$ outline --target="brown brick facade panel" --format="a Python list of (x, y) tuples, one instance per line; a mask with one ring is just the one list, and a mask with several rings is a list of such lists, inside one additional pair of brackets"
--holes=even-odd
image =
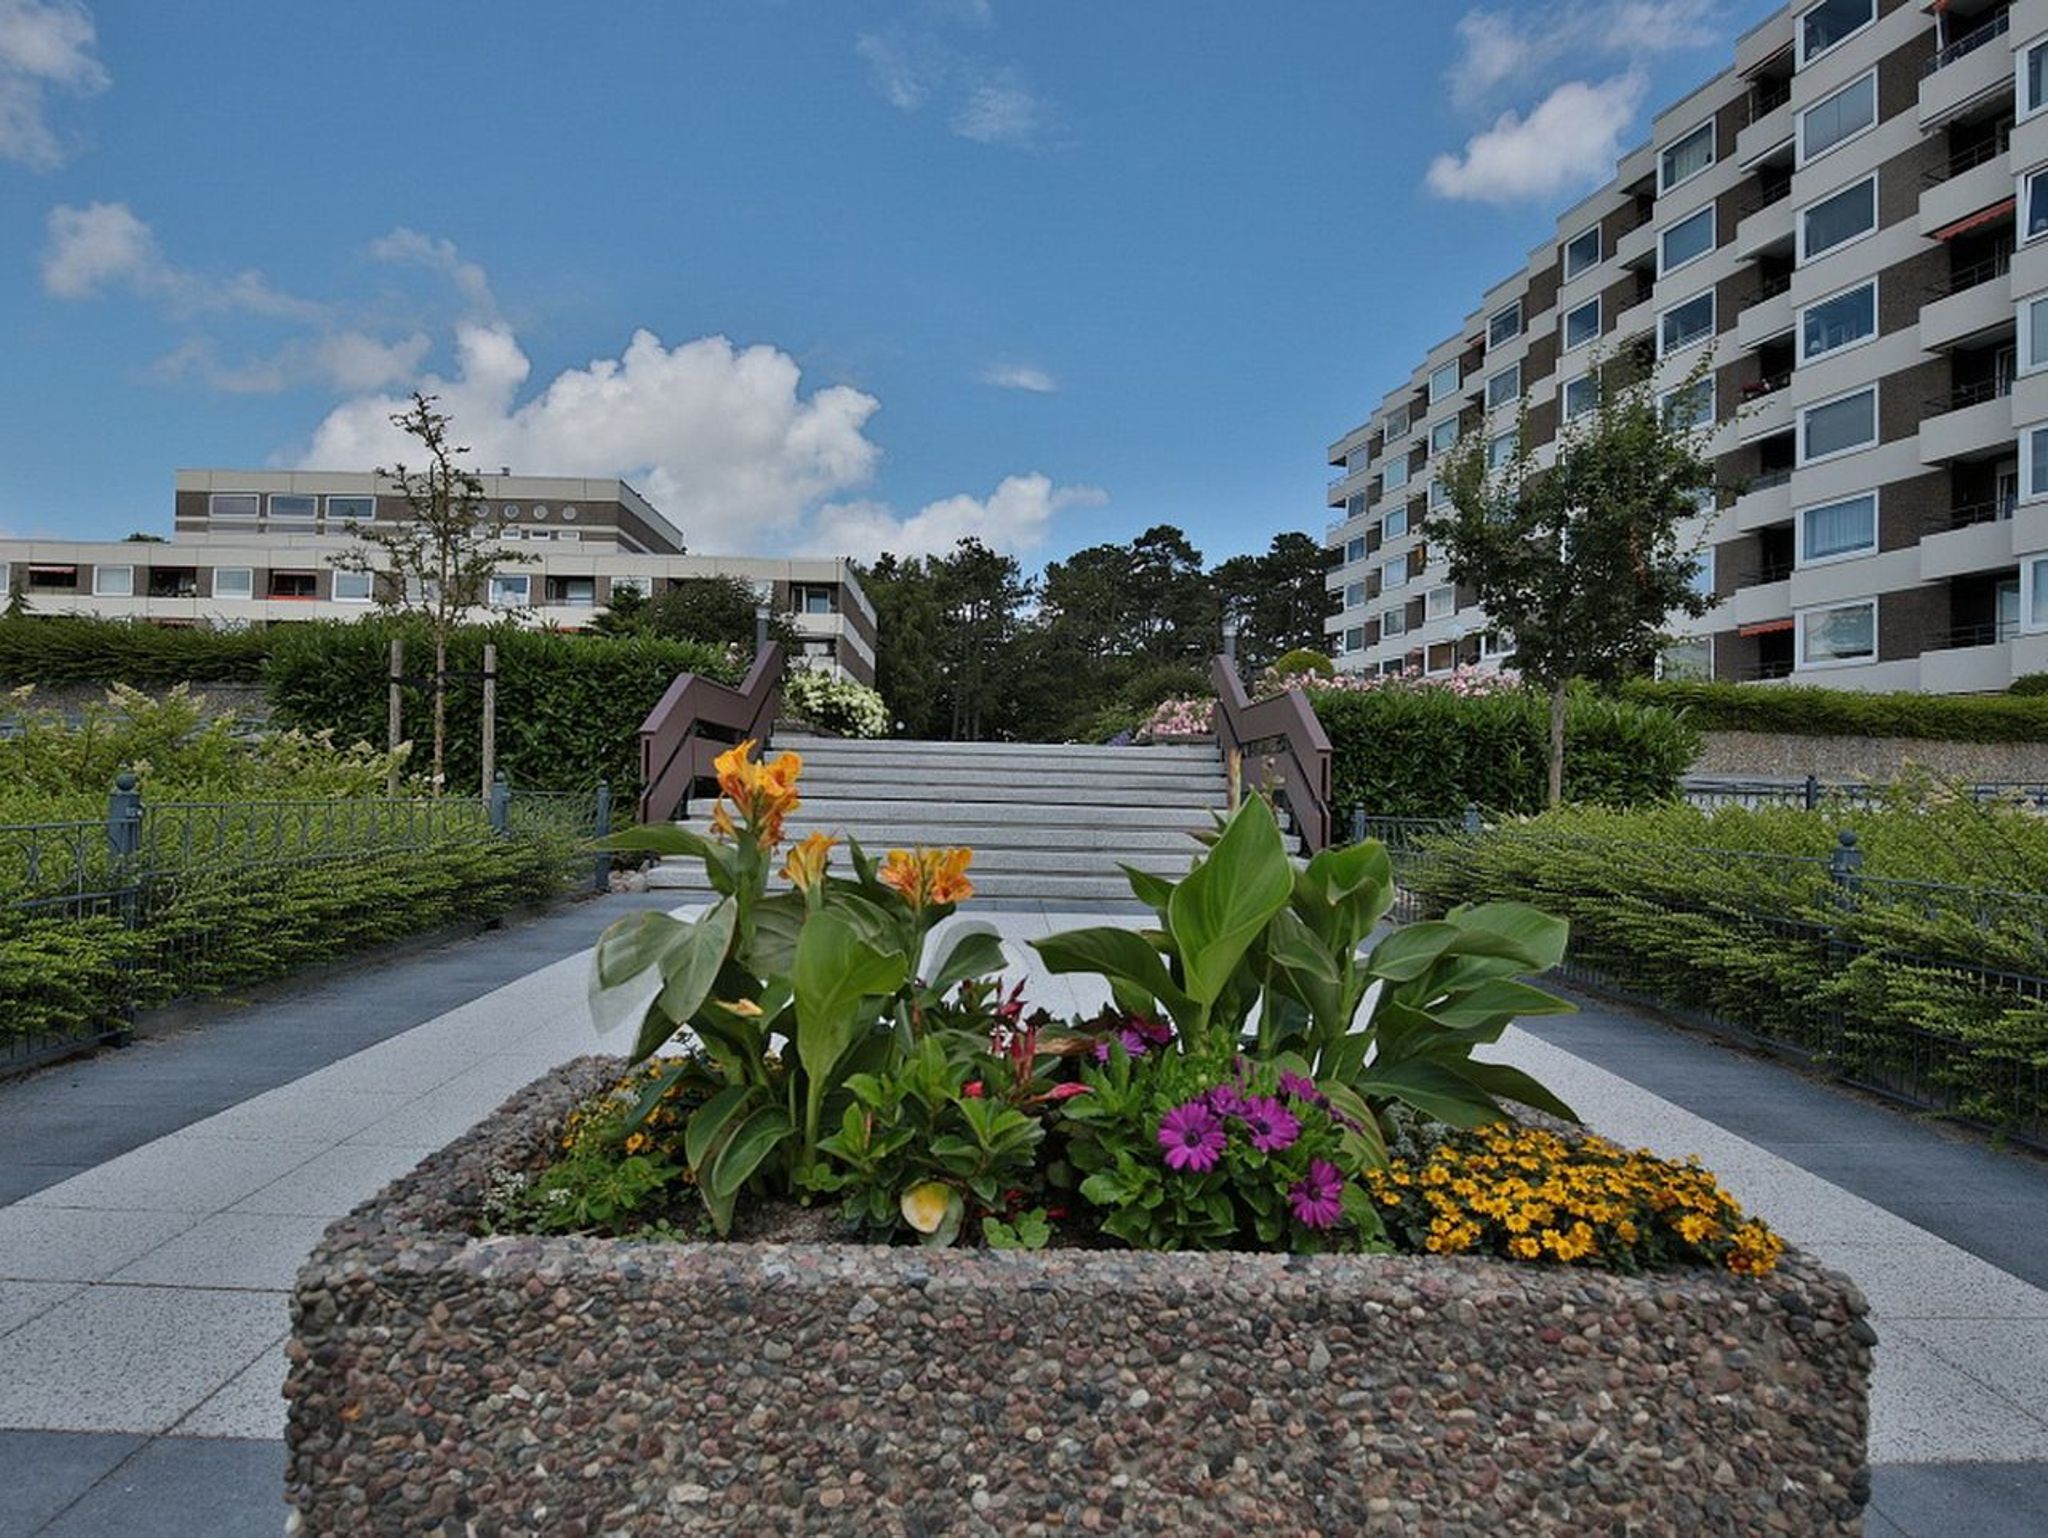
[(1950, 366), (1947, 360), (1938, 358), (1884, 377), (1878, 387), (1880, 442), (1890, 442), (1917, 435), (1929, 400), (1946, 393), (1950, 384)]
[(1948, 509), (1950, 498), (1949, 476), (1937, 472), (1886, 485), (1879, 491), (1879, 550), (1884, 551), (1910, 547), (1919, 544), (1925, 530), (1934, 526), (1934, 520)]
[(1944, 586), (1932, 585), (1881, 594), (1878, 603), (1878, 641), (1880, 662), (1915, 658), (1946, 634), (1950, 623), (1948, 592)]

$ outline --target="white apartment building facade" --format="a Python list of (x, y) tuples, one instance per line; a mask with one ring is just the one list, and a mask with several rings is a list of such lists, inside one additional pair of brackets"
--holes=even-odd
[[(406, 517), (406, 506), (395, 485), (370, 473), (186, 470), (177, 472), (173, 536), (167, 541), (0, 540), (0, 592), (18, 593), (32, 615), (84, 614), (172, 625), (243, 625), (360, 618), (376, 608), (376, 578), (334, 569), (334, 557), (356, 544), (347, 525)], [(580, 629), (628, 586), (648, 595), (692, 578), (735, 577), (747, 583), (797, 628), (797, 652), (810, 663), (873, 684), (876, 614), (847, 559), (686, 555), (681, 531), (621, 479), (485, 475), (479, 513), (510, 558), (491, 579), (487, 602), (526, 623)]]
[(1711, 386), (1669, 409), (1714, 411), (1714, 450), (1726, 490), (1694, 527), (1706, 550), (1701, 581), (1720, 601), (1665, 654), (1666, 673), (1948, 693), (2002, 689), (2020, 674), (2048, 671), (2048, 0), (1827, 0), (1787, 6), (1738, 40), (1733, 66), (1655, 117), (1651, 140), (1623, 158), (1613, 179), (1564, 214), (1547, 240), (1330, 451), (1331, 583), (1343, 607), (1326, 625), (1342, 668), (1435, 671), (1496, 659), (1511, 647), (1428, 549), (1418, 526), (1441, 497), (1429, 464), (1463, 433), (1482, 432), (1495, 454), (1512, 452), (1519, 407), (1539, 465), (1563, 426), (1592, 406), (1594, 360), (1634, 353), (1669, 392), (1712, 347)]

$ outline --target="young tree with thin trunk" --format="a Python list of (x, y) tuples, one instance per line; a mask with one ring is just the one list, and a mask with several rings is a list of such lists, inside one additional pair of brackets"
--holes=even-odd
[(347, 525), (356, 545), (330, 559), (333, 569), (370, 575), (378, 604), (388, 612), (417, 618), (427, 632), (433, 655), (431, 688), (433, 792), (440, 795), (445, 780), (447, 661), (450, 639), (472, 612), (487, 605), (490, 577), (499, 566), (532, 560), (527, 554), (500, 550), (495, 530), (482, 520), (482, 480), (461, 461), (470, 449), (450, 443), (451, 416), (436, 409), (438, 397), (415, 392), (410, 407), (389, 419), (420, 445), (426, 463), (416, 470), (401, 462), (375, 473), (395, 483), (409, 510), (403, 519)]
[(1718, 483), (1710, 451), (1715, 424), (1711, 351), (1676, 388), (1658, 392), (1647, 377), (1619, 380), (1616, 360), (1594, 362), (1598, 398), (1593, 411), (1561, 428), (1551, 453), (1539, 457), (1529, 444), (1527, 404), (1517, 409), (1514, 451), (1496, 464), (1497, 423), (1463, 435), (1436, 470), (1450, 503), (1422, 525), (1430, 549), (1446, 558), (1453, 581), (1474, 591), (1492, 623), (1513, 636), (1513, 665), (1549, 697), (1548, 801), (1562, 801), (1567, 694), (1577, 679), (1607, 686), (1647, 669), (1664, 640), (1671, 616), (1702, 616), (1715, 601), (1695, 590), (1705, 536), (1684, 537), (1684, 526), (1710, 508)]

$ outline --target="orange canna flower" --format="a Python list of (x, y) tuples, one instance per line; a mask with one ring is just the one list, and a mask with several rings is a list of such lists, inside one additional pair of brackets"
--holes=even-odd
[(890, 850), (877, 877), (881, 882), (902, 894), (913, 908), (954, 904), (971, 896), (974, 889), (964, 874), (972, 859), (972, 849), (963, 847), (946, 850), (920, 849), (916, 851)]
[(881, 883), (897, 891), (916, 905), (920, 888), (920, 866), (916, 857), (903, 849), (892, 849), (888, 853), (877, 875)]
[(756, 745), (755, 739), (747, 739), (715, 759), (714, 766), (721, 792), (734, 802), (744, 804), (758, 768), (748, 761)]
[(783, 867), (783, 874), (796, 888), (808, 892), (823, 882), (831, 850), (840, 841), (815, 830), (791, 849)]
[(955, 904), (972, 896), (974, 889), (965, 874), (974, 854), (970, 848), (960, 847), (941, 852), (933, 851), (937, 858), (930, 870), (928, 888), (930, 899), (934, 904)]
[(723, 798), (712, 816), (712, 832), (725, 837), (736, 837), (738, 826), (743, 824), (762, 848), (771, 848), (781, 842), (786, 817), (801, 804), (794, 788), (803, 768), (800, 756), (784, 752), (768, 765), (750, 758), (757, 744), (750, 738), (717, 757), (713, 763)]

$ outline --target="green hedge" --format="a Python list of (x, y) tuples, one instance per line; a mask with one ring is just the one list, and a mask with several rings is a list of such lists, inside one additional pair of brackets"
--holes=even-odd
[(1624, 699), (1681, 711), (1701, 731), (1744, 731), (1812, 736), (1894, 737), (1972, 742), (2048, 742), (2048, 698), (2023, 695), (1934, 695), (1914, 693), (1871, 693), (1823, 688), (1643, 680), (1622, 686)]
[(9, 1005), (0, 1018), (0, 1037), (59, 1037), (92, 1035), (120, 1016), (124, 994), (141, 1009), (267, 979), (558, 894), (569, 879), (588, 872), (571, 839), (556, 835), (502, 837), (483, 831), (443, 836), (415, 849), (346, 853), (297, 864), (168, 878), (152, 886), (136, 929), (108, 916), (67, 917), (26, 912), (11, 902), (0, 901), (0, 995)]
[[(2014, 986), (2014, 977), (2048, 977), (2048, 901), (2036, 897), (2048, 872), (2048, 829), (2019, 809), (1932, 802), (1927, 806), (1702, 814), (1683, 807), (1628, 814), (1573, 810), (1503, 825), (1478, 836), (1442, 835), (1405, 863), (1402, 882), (1434, 912), (1465, 902), (1510, 899), (1530, 902), (1571, 922), (1571, 962), (1680, 1010), (1705, 1012), (1820, 1056), (1849, 1074), (1997, 1126), (2048, 1137), (2048, 1004)], [(1868, 860), (1852, 902), (1829, 874), (1825, 856), (1843, 825), (1856, 829)], [(1930, 880), (1970, 881), (1981, 887), (1925, 885)]]
[[(1546, 802), (1549, 703), (1533, 690), (1513, 689), (1466, 695), (1441, 687), (1390, 686), (1368, 691), (1311, 689), (1311, 700), (1333, 747), (1333, 804), (1342, 814), (1357, 806), (1376, 816), (1456, 817), (1469, 802), (1494, 811), (1534, 811)], [(1572, 695), (1567, 711), (1566, 798), (1575, 801), (1630, 804), (1670, 798), (1699, 750), (1697, 733), (1670, 711), (1581, 691)]]
[[(689, 671), (735, 682), (740, 671), (721, 651), (698, 643), (642, 637), (616, 638), (504, 628), (464, 628), (451, 648), (448, 705), (448, 785), (465, 791), (480, 780), (482, 651), (487, 642), (498, 646), (497, 761), (515, 785), (566, 790), (608, 779), (623, 796), (638, 789), (638, 727), (678, 673)], [(410, 769), (425, 772), (431, 749), (431, 644), (422, 630), (397, 621), (366, 621), (355, 624), (307, 626), (276, 631), (266, 678), (274, 723), (313, 732), (332, 731), (340, 742), (385, 741), (388, 644), (395, 635), (406, 639), (405, 672), (416, 683), (405, 689), (404, 731), (414, 744)]]
[(0, 683), (10, 687), (29, 684), (125, 683), (142, 689), (181, 683), (260, 682), (274, 630), (171, 629), (141, 622), (68, 617), (0, 619)]

